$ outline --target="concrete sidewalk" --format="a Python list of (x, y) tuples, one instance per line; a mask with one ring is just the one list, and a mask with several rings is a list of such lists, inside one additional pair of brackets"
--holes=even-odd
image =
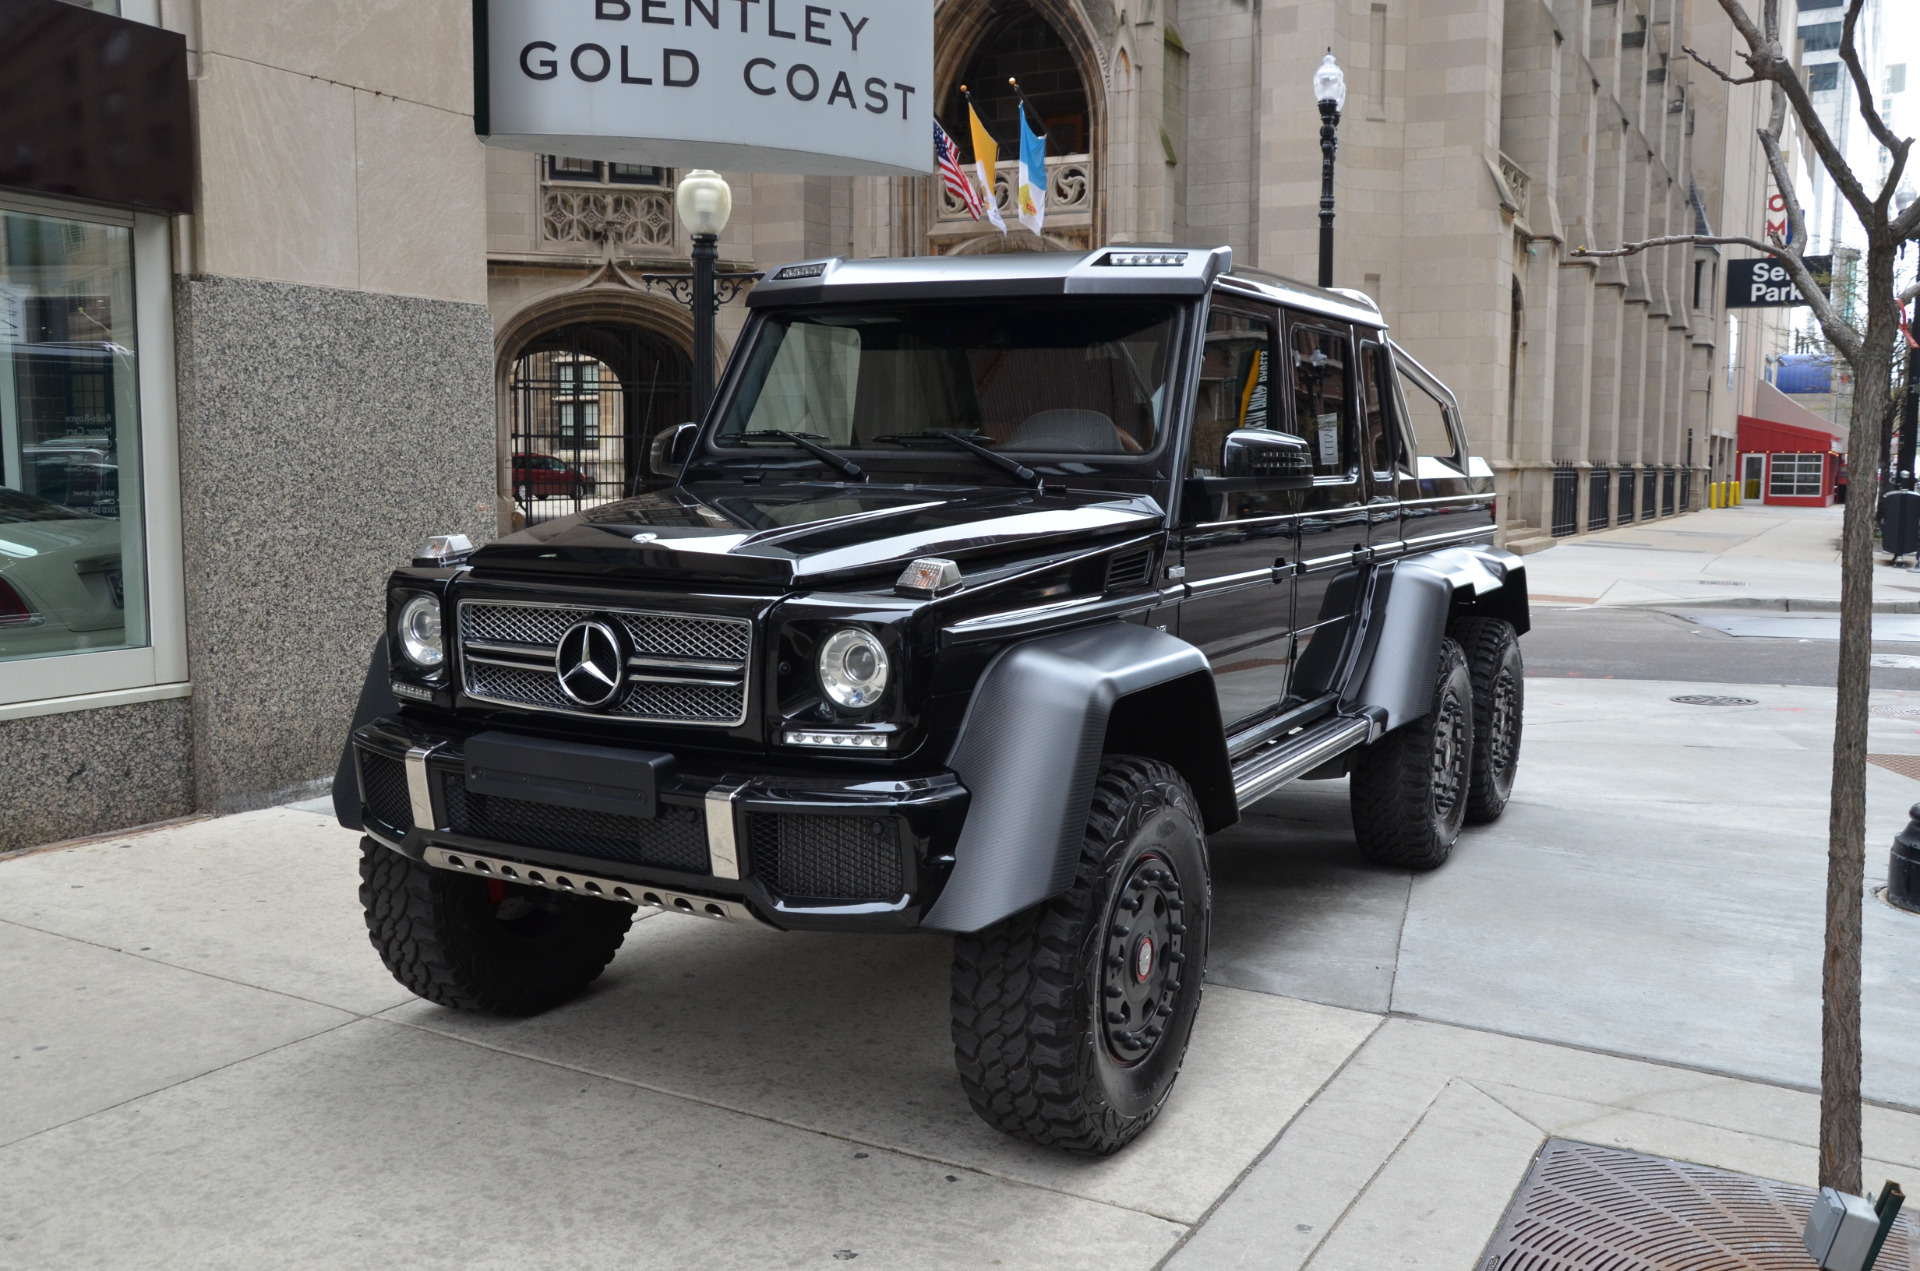
[[(976, 1121), (953, 1077), (946, 1021), (947, 940), (785, 935), (662, 915), (641, 920), (606, 976), (581, 1000), (542, 1018), (512, 1021), (461, 1016), (409, 998), (369, 949), (354, 894), (356, 839), (314, 812), (280, 808), (0, 861), (0, 1063), (0, 1268), (801, 1266), (1111, 1268), (1470, 1266), (1549, 1132), (1805, 1183), (1815, 1178), (1819, 950), (1830, 689), (1737, 688), (1757, 706), (1707, 709), (1666, 700), (1706, 685), (1531, 680), (1522, 777), (1503, 821), (1468, 833), (1446, 868), (1421, 877), (1367, 867), (1353, 851), (1342, 782), (1295, 785), (1215, 841), (1217, 927), (1195, 1045), (1165, 1118), (1117, 1158), (1090, 1162), (1016, 1144)], [(1920, 962), (1920, 920), (1865, 896), (1868, 1177), (1920, 1181), (1920, 1015), (1910, 969)], [(1920, 783), (1877, 767), (1869, 775), (1873, 881)], [(1920, 756), (1920, 719), (1880, 717), (1872, 749)], [(1881, 693), (1882, 708), (1920, 710), (1920, 698)]]
[[(1553, 550), (1526, 557), (1530, 589), (1542, 603), (1670, 608), (1741, 607), (1818, 611), (1837, 610), (1840, 593), (1839, 542), (1845, 508), (1782, 508), (1757, 505), (1718, 509), (1561, 540)], [(1886, 564), (1886, 556), (1876, 553), (1874, 598), (1877, 613), (1920, 613), (1920, 573)]]

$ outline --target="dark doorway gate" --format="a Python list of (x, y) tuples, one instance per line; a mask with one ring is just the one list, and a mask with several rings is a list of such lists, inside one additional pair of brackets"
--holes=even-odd
[(692, 419), (691, 364), (687, 353), (667, 337), (632, 324), (587, 323), (560, 327), (533, 339), (515, 360), (509, 381), (511, 412), (510, 492), (516, 508), (528, 525), (561, 517), (638, 493), (650, 480), (646, 465), (648, 445), (655, 433)]

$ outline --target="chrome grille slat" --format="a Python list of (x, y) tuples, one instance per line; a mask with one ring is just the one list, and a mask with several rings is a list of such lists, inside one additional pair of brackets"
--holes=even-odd
[[(457, 610), (465, 693), (474, 700), (547, 712), (598, 715), (603, 718), (716, 727), (738, 726), (746, 717), (746, 679), (752, 644), (752, 622), (747, 619), (636, 610), (598, 609), (572, 605), (463, 600)], [(624, 629), (632, 646), (630, 691), (621, 702), (605, 712), (584, 712), (562, 693), (551, 666), (555, 650), (569, 628), (597, 616), (614, 619)]]

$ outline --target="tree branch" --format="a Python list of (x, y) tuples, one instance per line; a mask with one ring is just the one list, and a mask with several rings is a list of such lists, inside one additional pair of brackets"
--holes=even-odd
[(1683, 44), (1682, 51), (1698, 64), (1730, 85), (1745, 85), (1760, 82), (1760, 77), (1756, 76), (1736, 77), (1721, 68), (1689, 46)]
[[(1840, 56), (1847, 67), (1859, 97), (1859, 112), (1877, 141), (1893, 152), (1904, 154), (1905, 146), (1892, 132), (1875, 107), (1872, 89), (1859, 59), (1854, 39), (1857, 20), (1865, 0), (1851, 0), (1843, 22)], [(1894, 184), (1889, 183), (1882, 195), (1883, 199), (1889, 198)]]
[(1705, 246), (1738, 245), (1762, 252), (1784, 263), (1800, 294), (1812, 310), (1828, 338), (1851, 363), (1863, 348), (1861, 335), (1844, 322), (1795, 249), (1776, 242), (1771, 243), (1744, 236), (1698, 235), (1670, 235), (1646, 239), (1611, 249), (1595, 250), (1580, 246), (1569, 253), (1571, 257), (1593, 259), (1626, 257), (1656, 248), (1686, 245)]
[[(1871, 223), (1873, 204), (1820, 119), (1805, 86), (1779, 42), (1778, 0), (1765, 0), (1768, 30), (1763, 34), (1739, 0), (1717, 0), (1749, 48), (1742, 55), (1756, 78), (1771, 81), (1784, 93), (1808, 142), (1863, 224)], [(1775, 100), (1774, 119), (1781, 120), (1780, 102)], [(1777, 123), (1772, 129), (1777, 139), (1781, 132)]]

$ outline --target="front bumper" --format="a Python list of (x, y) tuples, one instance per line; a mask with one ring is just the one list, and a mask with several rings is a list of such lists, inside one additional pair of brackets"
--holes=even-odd
[(552, 886), (607, 895), (644, 904), (710, 917), (751, 918), (788, 930), (896, 931), (916, 929), (946, 883), (969, 794), (949, 772), (919, 778), (822, 778), (679, 771), (658, 790), (658, 814), (649, 820), (470, 793), (466, 787), (464, 733), (391, 715), (354, 730), (353, 743), (365, 831), (384, 845), (431, 866)]

